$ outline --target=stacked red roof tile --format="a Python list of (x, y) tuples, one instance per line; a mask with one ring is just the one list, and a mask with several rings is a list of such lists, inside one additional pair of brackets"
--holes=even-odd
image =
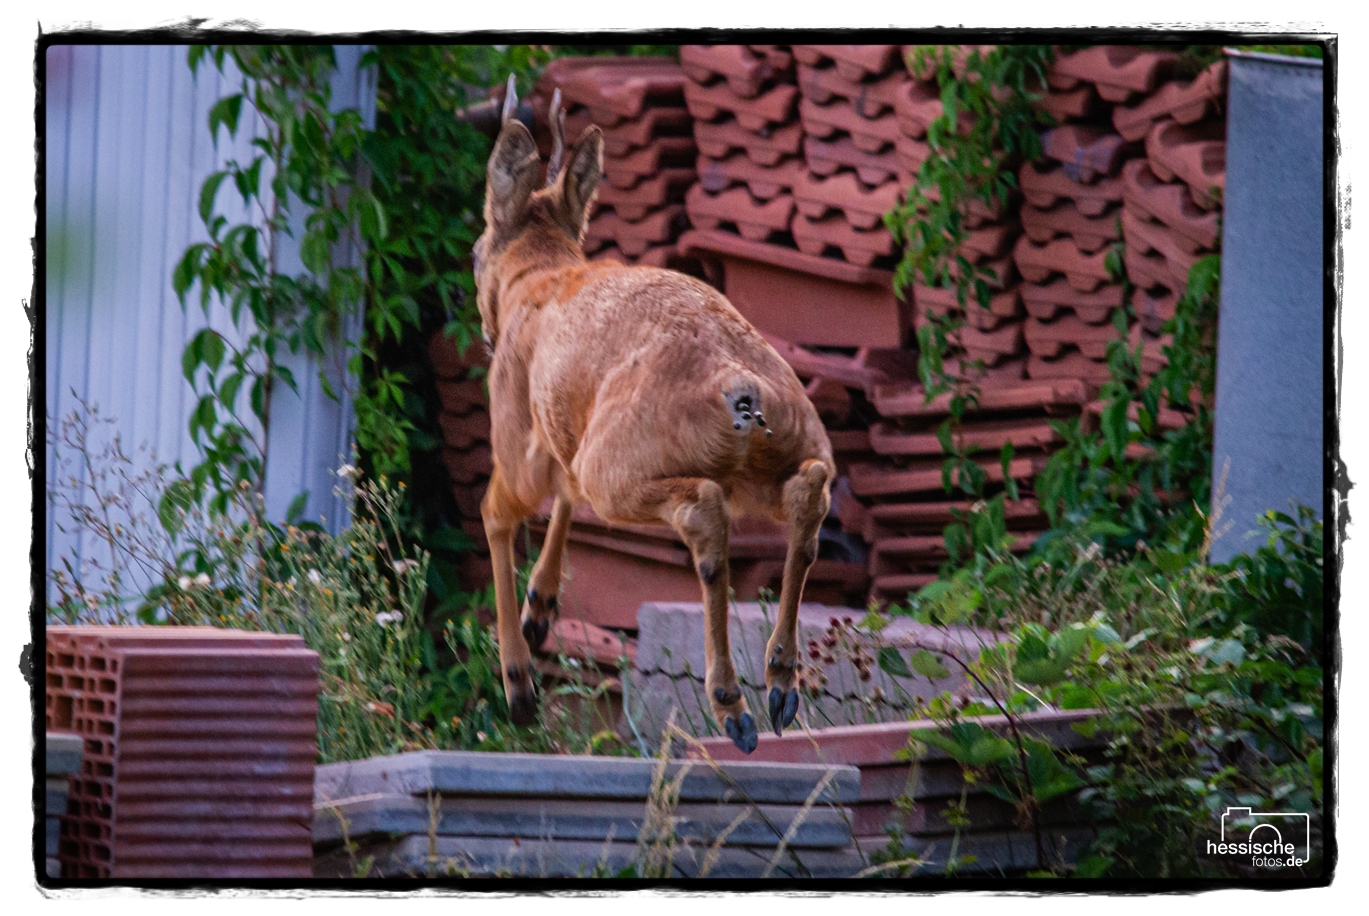
[(488, 399), (483, 378), (471, 378), (471, 370), (485, 363), (483, 347), (477, 340), (463, 351), (456, 340), (439, 332), (429, 342), (429, 355), (434, 371), (441, 407), (438, 419), (444, 438), (443, 461), (451, 481), (456, 506), (461, 515), (460, 526), (474, 541), (475, 549), (462, 555), (462, 574), (468, 588), (481, 589), (494, 580), (480, 508), (492, 469)]
[[(1125, 47), (1059, 50), (1040, 104), (1059, 123), (1043, 133), (1044, 157), (1019, 167), (1020, 197), (999, 208), (972, 205), (964, 255), (995, 274), (988, 306), (962, 309), (952, 292), (916, 284), (905, 303), (891, 289), (899, 253), (882, 221), (906, 195), (928, 154), (927, 127), (943, 110), (933, 73), (911, 74), (911, 49), (894, 46), (683, 46), (681, 94), (644, 104), (637, 121), (678, 125), (678, 105), (692, 121), (697, 177), (681, 198), (691, 227), (676, 244), (791, 363), (827, 426), (839, 470), (822, 557), (837, 564), (809, 578), (823, 602), (870, 584), (870, 598), (895, 601), (931, 579), (947, 556), (941, 532), (971, 502), (942, 489), (943, 455), (935, 432), (949, 410), (946, 396), (928, 405), (916, 377), (915, 330), (934, 313), (958, 312), (965, 322), (951, 342), (950, 368), (973, 377), (980, 386), (979, 409), (966, 415), (960, 434), (986, 474), (990, 495), (1004, 486), (999, 450), (1010, 442), (1016, 455), (1008, 470), (1024, 496), (1006, 507), (1016, 549), (1026, 549), (1046, 524), (1030, 486), (1059, 442), (1048, 421), (1097, 412), (1098, 387), (1109, 378), (1106, 349), (1115, 338), (1142, 346), (1142, 370), (1151, 374), (1164, 364), (1162, 325), (1173, 313), (1190, 266), (1219, 243), (1224, 154), (1225, 63), (1185, 75), (1176, 54)], [(633, 601), (698, 599), (686, 551), (671, 533), (613, 529), (594, 519), (577, 517), (572, 536), (572, 581), (592, 622), (631, 630)], [(779, 531), (737, 529), (733, 582), (757, 589), (782, 553)], [(615, 203), (612, 216), (638, 223), (657, 211)], [(1134, 287), (1131, 302), (1137, 320), (1125, 321), (1123, 271)], [(612, 594), (612, 609), (596, 617), (591, 596)], [(984, 47), (955, 50), (953, 68), (961, 73), (971, 53)], [(1181, 425), (1184, 415), (1169, 410), (1161, 426)], [(448, 418), (449, 441), (467, 430)], [(673, 178), (658, 172), (648, 180), (667, 186)]]
[(560, 89), (565, 112), (565, 139), (571, 145), (591, 123), (600, 127), (604, 135), (604, 175), (584, 241), (585, 252), (593, 259), (612, 258), (625, 263), (688, 269), (676, 251), (675, 242), (686, 223), (684, 204), (686, 190), (695, 183), (693, 121), (684, 99), (685, 74), (678, 62), (664, 57), (568, 57), (554, 60), (546, 67), (530, 98), (544, 155), (549, 155), (552, 140), (548, 114), (555, 91)]

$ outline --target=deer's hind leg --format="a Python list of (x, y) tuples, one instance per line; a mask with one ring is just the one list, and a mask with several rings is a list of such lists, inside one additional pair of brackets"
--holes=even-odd
[(521, 617), (521, 631), (530, 649), (535, 652), (542, 647), (552, 622), (557, 615), (563, 560), (571, 521), (572, 503), (564, 497), (556, 498), (540, 555), (532, 571)]
[(494, 578), (501, 673), (512, 722), (520, 726), (532, 724), (536, 717), (537, 702), (531, 652), (519, 626), (513, 540), (515, 529), (532, 511), (510, 488), (497, 461), (480, 508), (491, 555)]
[(831, 476), (827, 465), (815, 458), (805, 462), (797, 473), (785, 483), (782, 492), (782, 507), (790, 529), (777, 622), (766, 649), (766, 681), (770, 722), (777, 735), (795, 719), (798, 706), (797, 673), (798, 657), (798, 611), (806, 578), (818, 552), (818, 532), (830, 506), (828, 484)]
[(730, 652), (728, 623), (729, 601), (728, 536), (730, 519), (726, 496), (721, 486), (708, 478), (681, 478), (655, 480), (625, 487), (614, 493), (608, 502), (614, 517), (627, 521), (664, 521), (677, 531), (690, 550), (701, 584), (705, 607), (705, 687), (713, 715), (737, 747), (747, 754), (757, 748), (757, 727), (741, 691)]

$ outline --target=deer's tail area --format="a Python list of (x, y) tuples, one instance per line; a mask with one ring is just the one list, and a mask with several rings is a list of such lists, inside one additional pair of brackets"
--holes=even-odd
[(733, 429), (739, 437), (746, 438), (755, 428), (764, 429), (769, 433), (767, 420), (764, 414), (765, 405), (761, 402), (761, 391), (756, 376), (744, 370), (738, 370), (723, 388), (722, 397), (731, 419)]

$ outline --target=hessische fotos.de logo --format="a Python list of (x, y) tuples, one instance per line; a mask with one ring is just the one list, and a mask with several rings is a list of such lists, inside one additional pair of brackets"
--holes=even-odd
[(1206, 847), (1207, 855), (1249, 856), (1252, 866), (1270, 868), (1299, 866), (1307, 863), (1310, 855), (1310, 816), (1304, 813), (1279, 812), (1271, 813), (1255, 812), (1250, 808), (1233, 808), (1228, 808), (1221, 818), (1221, 841), (1207, 840)]

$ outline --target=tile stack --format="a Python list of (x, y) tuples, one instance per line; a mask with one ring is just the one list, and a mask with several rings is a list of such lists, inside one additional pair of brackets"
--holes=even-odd
[[(738, 309), (759, 329), (791, 343), (819, 347), (903, 347), (909, 338), (909, 309), (891, 293), (893, 243), (880, 219), (895, 200), (892, 98), (895, 46), (733, 46), (683, 46), (680, 57), (692, 82), (686, 89), (699, 149), (699, 186), (690, 193), (688, 211), (694, 228), (681, 239), (680, 248), (718, 265), (718, 282)], [(831, 321), (834, 308), (842, 312), (844, 321)]]
[(684, 204), (686, 190), (695, 183), (693, 122), (684, 99), (685, 75), (677, 61), (662, 57), (570, 57), (554, 60), (546, 67), (530, 98), (544, 157), (550, 153), (552, 135), (547, 116), (556, 89), (560, 89), (566, 113), (565, 136), (570, 145), (593, 123), (604, 132), (604, 174), (584, 242), (585, 251), (592, 259), (611, 258), (625, 263), (689, 269), (676, 253), (675, 242), (686, 223)]
[(438, 418), (443, 437), (443, 462), (450, 478), (455, 502), (460, 515), (459, 527), (474, 540), (474, 549), (461, 555), (463, 583), (467, 589), (480, 590), (494, 580), (480, 509), (492, 469), (490, 417), (484, 378), (471, 378), (471, 369), (486, 364), (484, 348), (479, 342), (473, 342), (463, 353), (456, 340), (439, 332), (429, 341), (429, 353), (441, 406)]
[(318, 698), (318, 656), (299, 637), (203, 627), (105, 627), (49, 626), (46, 631), (45, 728), (77, 735), (84, 741), (80, 777), (71, 781), (69, 807), (57, 853), (64, 879), (173, 879), (306, 878), (311, 875), (312, 851), (309, 824), (312, 813)]

